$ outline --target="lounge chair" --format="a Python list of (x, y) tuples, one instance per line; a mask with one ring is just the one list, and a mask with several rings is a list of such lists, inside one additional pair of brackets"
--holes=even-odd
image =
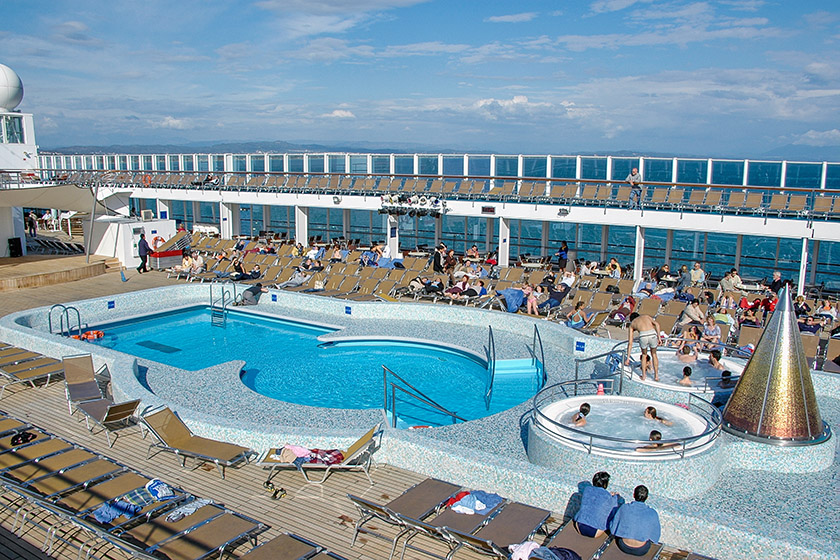
[(264, 525), (254, 520), (215, 504), (209, 504), (201, 507), (177, 521), (171, 522), (166, 520), (168, 512), (119, 535), (121, 539), (142, 549), (144, 552), (172, 560), (194, 560), (204, 558), (215, 553), (222, 557), (225, 551), (246, 539), (254, 540), (256, 534), (265, 529)]
[(575, 528), (572, 522), (568, 522), (560, 531), (556, 533), (548, 546), (566, 548), (574, 551), (582, 558), (590, 558), (599, 550), (603, 547), (609, 537), (606, 534), (600, 537), (591, 538), (580, 535)]
[[(11, 366), (7, 368), (0, 368), (0, 399), (4, 396), (5, 390), (8, 386), (21, 383), (30, 383), (34, 389), (36, 381), (45, 380), (45, 385), (49, 384), (52, 378), (63, 375), (63, 363), (50, 359), (45, 362), (29, 367), (25, 367), (30, 362), (25, 362), (16, 366)], [(40, 360), (34, 360), (35, 363)]]
[[(364, 472), (372, 487), (373, 483), (369, 473), (373, 454), (378, 447), (377, 436), (381, 437), (381, 422), (367, 432), (348, 448), (342, 452), (344, 459), (339, 464), (328, 465), (316, 463), (305, 463), (300, 466), (299, 470), (308, 483), (317, 484), (322, 484), (333, 470), (360, 470)], [(280, 456), (281, 448), (272, 448), (257, 465), (264, 467), (270, 467), (269, 475), (264, 484), (268, 488), (277, 468), (287, 467), (296, 468), (293, 463), (283, 462), (271, 457)], [(312, 480), (308, 473), (312, 471), (318, 471), (324, 473), (320, 480)]]
[(284, 533), (251, 550), (239, 558), (250, 560), (307, 560), (311, 558), (316, 558), (323, 560), (330, 558), (334, 560), (344, 560), (339, 556), (326, 550), (322, 547), (297, 535)]
[(254, 452), (247, 448), (233, 444), (214, 440), (193, 435), (185, 424), (167, 407), (151, 414), (141, 417), (142, 422), (158, 441), (150, 445), (147, 458), (151, 457), (153, 448), (157, 448), (161, 451), (173, 452), (180, 459), (183, 467), (188, 456), (200, 461), (214, 463), (224, 479), (225, 474), (225, 468), (243, 459), (248, 462), (250, 457)]
[(91, 354), (64, 357), (62, 361), (65, 378), (65, 389), (69, 412), (73, 414), (73, 406), (79, 403), (102, 399), (103, 397), (97, 378), (99, 373), (94, 368)]
[(648, 552), (641, 556), (631, 555), (624, 552), (619, 549), (614, 540), (612, 540), (606, 550), (599, 556), (599, 560), (629, 560), (633, 559), (642, 560), (652, 560), (657, 557), (657, 556), (663, 547), (663, 545), (656, 543), (652, 543)]
[[(355, 504), (361, 515), (355, 525), (351, 548), (355, 543), (360, 531), (392, 542), (389, 560), (393, 557), (399, 539), (412, 530), (406, 523), (405, 518), (413, 520), (422, 520), (438, 509), (442, 503), (456, 493), (461, 488), (457, 485), (436, 479), (428, 478), (410, 488), (398, 497), (383, 505), (375, 503), (363, 498), (348, 494), (348, 498)], [(398, 532), (392, 539), (371, 529), (363, 526), (374, 518), (399, 528)]]
[[(140, 403), (140, 399), (115, 404), (111, 399), (101, 399), (76, 404), (76, 409), (84, 414), (87, 427), (93, 433), (92, 423), (100, 426), (105, 434), (110, 448), (115, 443), (118, 437), (117, 430), (128, 426)], [(110, 433), (114, 431), (114, 440), (111, 441)]]

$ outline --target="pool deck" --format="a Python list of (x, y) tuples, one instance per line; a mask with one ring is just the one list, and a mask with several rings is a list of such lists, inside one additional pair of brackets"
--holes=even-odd
[[(840, 531), (840, 519), (836, 499), (840, 492), (836, 448), (836, 437), (830, 443), (835, 449), (835, 460), (832, 468), (816, 473), (780, 475), (751, 470), (732, 470), (723, 474), (713, 489), (695, 498), (675, 500), (652, 496), (651, 502), (663, 515), (663, 541), (680, 545), (691, 541), (696, 530), (721, 532), (721, 538), (696, 551), (722, 558), (748, 558), (757, 553), (764, 558), (840, 558), (838, 541), (829, 539)], [(493, 489), (493, 473), (500, 493), (519, 499), (529, 499), (532, 491), (515, 489), (525, 486), (544, 490), (543, 502), (550, 502), (552, 511), (568, 512), (575, 505), (569, 499), (578, 481), (525, 462), (524, 428), (521, 421), (530, 406), (526, 403), (506, 413), (471, 422), (468, 432), (459, 426), (435, 429), (422, 434), (388, 431), (383, 455), (389, 463), (422, 471), (424, 475), (440, 476), (470, 486)], [(124, 284), (118, 274), (106, 274), (92, 279), (46, 288), (24, 289), (0, 294), (0, 315), (45, 305), (171, 285), (173, 281), (158, 273), (136, 275), (133, 271)], [(0, 407), (15, 414), (19, 399), (22, 411), (40, 401), (35, 396), (55, 390), (51, 387), (45, 391), (19, 390), (4, 399)], [(408, 329), (404, 320), (395, 318), (380, 323), (413, 337), (435, 340), (433, 328)], [(833, 426), (840, 426), (840, 401), (833, 397), (820, 398), (822, 417)], [(545, 337), (548, 366), (554, 381), (562, 370), (568, 375), (569, 365), (551, 351), (551, 335)], [(486, 340), (486, 327), (458, 325), (459, 331), (464, 333), (466, 348)], [(506, 348), (514, 348), (531, 336), (530, 329), (527, 334), (501, 334)], [(60, 393), (50, 405), (50, 412), (59, 422), (64, 406)], [(436, 469), (432, 462), (443, 456), (454, 457), (464, 454), (464, 459)], [(480, 473), (474, 472), (476, 462), (483, 460), (494, 467)], [(359, 558), (356, 549), (346, 551), (349, 536), (338, 553)], [(423, 475), (398, 469), (410, 481), (419, 479)], [(142, 469), (159, 462), (142, 460), (133, 464)], [(369, 423), (379, 413), (360, 418), (361, 424)], [(493, 313), (494, 317), (508, 317), (516, 322), (530, 320)], [(796, 497), (796, 505), (778, 497), (787, 496)], [(349, 326), (345, 334), (365, 334)], [(773, 543), (759, 537), (765, 535), (783, 542)], [(797, 525), (797, 532), (788, 531), (787, 522)], [(617, 488), (623, 495), (629, 493), (629, 488)], [(417, 448), (428, 450), (417, 457)], [(251, 490), (260, 492), (256, 484)], [(352, 510), (347, 515), (356, 518)]]

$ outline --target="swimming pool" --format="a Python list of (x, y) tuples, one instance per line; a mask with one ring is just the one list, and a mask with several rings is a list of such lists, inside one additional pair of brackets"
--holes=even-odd
[[(369, 338), (322, 342), (318, 337), (336, 332), (337, 328), (263, 316), (235, 310), (229, 310), (225, 328), (213, 326), (208, 307), (191, 308), (96, 326), (106, 335), (93, 343), (115, 350), (189, 371), (196, 371), (234, 360), (246, 361), (240, 377), (245, 388), (281, 401), (328, 408), (357, 409), (383, 408), (383, 366), (398, 374), (432, 400), (468, 421), (507, 409), (512, 401), (522, 402), (534, 395), (534, 386), (530, 384), (505, 388), (515, 394), (500, 395), (492, 400), (488, 409), (484, 399), (487, 381), (487, 361), (472, 353), (455, 347), (405, 340)], [(452, 421), (436, 413), (423, 412), (416, 401), (400, 394), (400, 416), (411, 416), (410, 424), (444, 424)]]

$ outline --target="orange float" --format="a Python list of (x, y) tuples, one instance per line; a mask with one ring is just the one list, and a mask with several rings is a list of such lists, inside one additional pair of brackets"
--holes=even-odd
[(157, 236), (153, 238), (152, 245), (154, 251), (157, 251), (160, 245), (161, 245), (165, 242), (164, 238), (160, 236)]
[(92, 330), (86, 332), (81, 335), (81, 338), (88, 340), (93, 340), (102, 338), (104, 335), (104, 331)]

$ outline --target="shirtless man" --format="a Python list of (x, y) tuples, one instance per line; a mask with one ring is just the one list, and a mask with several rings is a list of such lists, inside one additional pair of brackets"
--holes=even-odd
[[(660, 326), (652, 317), (635, 313), (631, 313), (628, 328), (628, 343), (625, 364), (629, 366), (630, 354), (632, 349), (634, 334), (638, 333), (640, 349), (641, 349), (641, 380), (645, 379), (648, 366), (650, 360), (654, 371), (654, 381), (659, 381), (658, 359), (656, 349), (659, 343), (659, 338)], [(648, 351), (650, 351), (650, 359), (648, 356)]]

